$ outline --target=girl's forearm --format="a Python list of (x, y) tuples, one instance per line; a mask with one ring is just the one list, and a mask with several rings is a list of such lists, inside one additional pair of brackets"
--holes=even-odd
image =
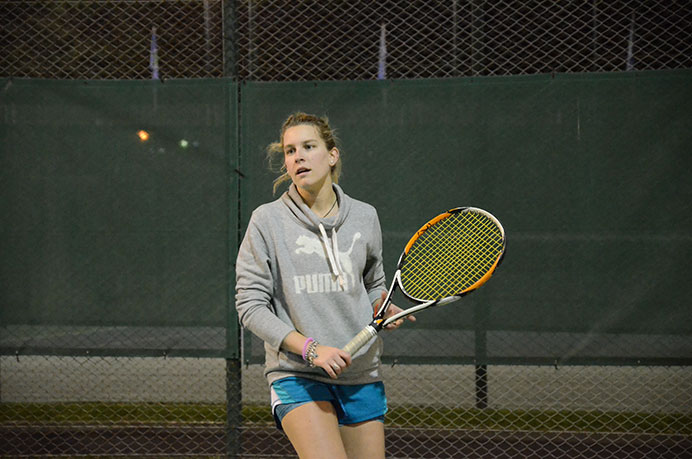
[(305, 343), (308, 338), (301, 334), (296, 331), (291, 331), (286, 337), (283, 341), (281, 347), (286, 350), (295, 354), (302, 355)]

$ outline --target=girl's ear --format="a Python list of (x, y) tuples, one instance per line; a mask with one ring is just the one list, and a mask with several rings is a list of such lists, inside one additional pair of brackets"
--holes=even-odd
[(338, 161), (339, 157), (340, 154), (338, 148), (334, 148), (330, 150), (329, 155), (330, 157), (329, 162), (330, 166), (334, 166)]

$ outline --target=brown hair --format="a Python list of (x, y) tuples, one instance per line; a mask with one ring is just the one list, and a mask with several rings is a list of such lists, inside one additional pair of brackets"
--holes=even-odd
[[(288, 128), (300, 125), (310, 125), (315, 127), (319, 135), (326, 145), (327, 150), (330, 151), (337, 146), (338, 140), (326, 117), (321, 117), (301, 112), (296, 112), (288, 117), (283, 124), (280, 133), (280, 141), (271, 143), (267, 149), (267, 157), (271, 171), (282, 174), (273, 181), (273, 192), (275, 193), (279, 186), (283, 183), (291, 180), (285, 168), (284, 159), (283, 137), (285, 132)], [(331, 177), (333, 183), (338, 183), (342, 168), (341, 155), (331, 169)]]

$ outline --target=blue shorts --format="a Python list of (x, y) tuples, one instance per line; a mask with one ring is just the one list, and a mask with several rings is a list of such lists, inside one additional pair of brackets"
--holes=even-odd
[(324, 383), (304, 378), (290, 377), (275, 381), (271, 386), (272, 412), (278, 428), (282, 431), (281, 422), (284, 416), (293, 409), (306, 403), (316, 401), (328, 401), (332, 403), (336, 411), (339, 424), (344, 425), (354, 424), (371, 420), (384, 421), (384, 415), (387, 411), (387, 403), (383, 383), (379, 382), (359, 385), (340, 385)]

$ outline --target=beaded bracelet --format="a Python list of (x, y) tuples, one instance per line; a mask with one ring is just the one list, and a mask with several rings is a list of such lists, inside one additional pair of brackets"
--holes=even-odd
[(316, 340), (312, 340), (309, 344), (306, 351), (306, 359), (305, 359), (310, 367), (315, 367), (314, 361), (318, 356), (317, 352), (316, 354), (316, 349), (319, 344)]
[(307, 361), (307, 354), (306, 354), (308, 347), (311, 343), (315, 341), (314, 338), (310, 337), (308, 337), (305, 342), (303, 348), (302, 352), (302, 356), (304, 361)]

